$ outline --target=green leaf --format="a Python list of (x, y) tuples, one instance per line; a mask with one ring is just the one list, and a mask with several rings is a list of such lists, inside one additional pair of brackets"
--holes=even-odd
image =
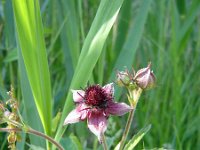
[[(76, 89), (85, 86), (91, 75), (97, 61), (100, 56), (101, 53), (106, 39), (115, 21), (118, 14), (120, 8), (123, 2), (123, 0), (102, 0), (99, 7), (96, 15), (89, 32), (84, 42), (82, 50), (79, 59), (73, 78), (71, 84), (70, 89)], [(67, 98), (63, 111), (60, 124), (57, 131), (56, 140), (58, 140), (61, 138), (62, 134), (65, 130), (66, 129), (62, 127), (65, 118), (68, 112), (73, 109), (72, 104), (73, 104), (71, 91), (70, 93), (69, 91)]]
[(188, 31), (193, 24), (193, 23), (198, 15), (199, 15), (200, 9), (200, 4), (198, 0), (194, 0), (191, 5), (192, 5), (190, 8), (188, 15), (186, 18), (188, 18), (181, 26), (179, 31), (178, 38), (178, 39), (180, 43), (182, 39)]
[(74, 150), (83, 150), (83, 149), (79, 141), (78, 141), (77, 137), (73, 136), (72, 138), (70, 134), (70, 137), (64, 138), (62, 138), (60, 142), (62, 146), (66, 149), (67, 149), (71, 150), (69, 149)]
[(75, 135), (71, 134), (70, 137), (71, 140), (74, 144), (75, 146), (76, 144), (77, 150), (83, 150), (82, 144), (81, 144), (79, 140)]
[(0, 95), (3, 99), (4, 102), (9, 99), (9, 97), (5, 88), (0, 85)]
[(5, 57), (4, 62), (6, 63), (18, 60), (18, 56), (17, 49), (12, 49), (14, 50), (9, 51), (7, 56)]
[[(145, 1), (147, 0), (143, 0), (139, 9), (139, 11), (135, 19), (134, 18), (134, 22), (130, 28), (130, 31), (128, 32), (127, 39), (124, 44), (121, 51), (120, 52), (116, 62), (109, 80), (112, 81), (115, 79), (116, 69), (122, 69), (125, 65), (127, 68), (131, 68), (133, 61), (134, 60), (136, 51), (139, 46), (139, 43), (142, 37), (142, 35), (144, 28), (145, 23), (147, 19), (147, 17), (151, 2), (151, 0)], [(116, 88), (116, 98), (118, 98), (119, 97), (121, 93), (118, 88), (117, 90)]]
[[(25, 111), (24, 115), (26, 119), (25, 120), (31, 128), (32, 128), (38, 131), (43, 132), (42, 124), (41, 123), (34, 100), (33, 95), (31, 91), (31, 89), (26, 72), (25, 66), (23, 60), (21, 52), (18, 47), (19, 57), (19, 61), (18, 59), (19, 67), (20, 80), (22, 95), (22, 100), (24, 107), (24, 111)], [(38, 136), (32, 135), (31, 134), (27, 136), (31, 137), (30, 138), (31, 143), (34, 145), (36, 145), (44, 147), (45, 145), (45, 143), (43, 139), (36, 137)]]
[(118, 56), (121, 50), (123, 45), (125, 42), (126, 41), (129, 30), (130, 23), (131, 17), (132, 10), (131, 12), (132, 6), (132, 2), (134, 1), (130, 0), (128, 0), (124, 1), (124, 2), (119, 15), (118, 28), (117, 32), (118, 31), (115, 43), (114, 44), (115, 55)]
[(25, 149), (26, 133), (21, 132), (20, 135), (21, 138), (19, 142), (16, 143), (17, 150), (18, 149)]
[[(66, 52), (65, 51), (68, 50), (69, 51), (69, 55), (68, 57), (71, 56), (73, 68), (77, 65), (77, 61), (80, 54), (80, 50), (79, 31), (79, 24), (77, 18), (77, 14), (75, 1), (73, 0), (61, 0), (56, 2), (58, 5), (59, 6), (58, 11), (59, 11), (58, 16), (59, 20), (58, 21), (62, 23), (61, 18), (67, 18), (64, 28), (61, 34), (63, 45), (66, 46), (65, 48), (64, 54), (66, 54)], [(66, 39), (64, 42), (63, 39)], [(64, 56), (67, 57), (66, 55)]]
[(126, 144), (124, 149), (127, 150), (133, 150), (134, 148), (140, 141), (146, 133), (150, 130), (151, 126), (152, 125), (148, 125), (148, 126), (143, 128), (135, 135), (133, 137), (130, 141)]
[(65, 89), (68, 89), (74, 73), (75, 67), (77, 65), (80, 48), (79, 45), (79, 35), (77, 31), (79, 30), (77, 24), (76, 16), (74, 11), (70, 12), (71, 9), (74, 8), (74, 2), (69, 0), (65, 1), (57, 1), (55, 2), (58, 10), (57, 19), (57, 20), (61, 25), (65, 20), (65, 23), (61, 33), (61, 40), (62, 50), (64, 57), (64, 62), (66, 70), (67, 82), (67, 88)]
[(14, 30), (15, 29), (14, 26), (13, 12), (12, 9), (12, 1), (5, 1), (5, 4), (2, 0), (2, 5), (0, 4), (2, 7), (3, 5), (3, 10), (5, 17), (4, 15), (5, 19), (5, 26), (4, 24), (5, 30), (5, 38), (6, 42), (5, 45), (7, 49), (8, 50), (13, 49), (15, 47), (16, 43), (15, 36), (13, 36)]
[(151, 0), (145, 1), (147, 0), (143, 0), (138, 13), (134, 21), (134, 23), (131, 27), (126, 41), (119, 55), (115, 64), (115, 67), (113, 68), (112, 75), (111, 74), (110, 80), (113, 80), (115, 76), (115, 70), (118, 69), (122, 68), (122, 67), (126, 66), (129, 68), (130, 68), (134, 59), (136, 51), (139, 45), (139, 43), (141, 39), (144, 28), (145, 23), (147, 18), (149, 7), (150, 9)]
[(52, 133), (56, 133), (55, 132), (58, 126), (59, 120), (60, 122), (61, 112), (58, 112), (54, 118), (53, 117), (52, 124)]
[(46, 150), (44, 148), (31, 144), (26, 143), (30, 148), (32, 150)]
[(19, 45), (23, 58), (28, 78), (33, 95), (40, 118), (44, 128), (46, 134), (51, 135), (51, 128), (52, 122), (51, 124), (52, 114), (52, 101), (51, 90), (50, 77), (49, 73), (47, 57), (45, 45), (43, 34), (42, 19), (41, 21), (39, 2), (38, 0), (26, 1), (28, 0), (12, 0), (13, 6), (16, 26), (17, 36), (19, 41)]

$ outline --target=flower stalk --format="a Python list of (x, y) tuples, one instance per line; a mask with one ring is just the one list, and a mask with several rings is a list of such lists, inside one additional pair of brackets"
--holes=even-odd
[(127, 122), (125, 128), (122, 138), (120, 142), (120, 145), (119, 150), (122, 150), (124, 146), (126, 139), (130, 129), (130, 127), (132, 123), (133, 118), (135, 110), (136, 109), (132, 110), (131, 110), (129, 114)]
[(156, 78), (155, 77), (152, 70), (150, 69), (151, 65), (151, 63), (149, 63), (147, 67), (139, 70), (135, 73), (134, 69), (133, 68), (133, 73), (130, 73), (128, 70), (124, 71), (118, 71), (117, 75), (117, 79), (116, 83), (121, 87), (125, 87), (126, 88), (128, 92), (127, 96), (131, 106), (134, 109), (130, 111), (123, 135), (121, 140), (119, 144), (119, 150), (122, 150), (124, 146), (125, 142), (129, 132), (134, 115), (135, 110), (141, 94), (143, 90), (149, 89), (153, 87), (154, 87)]
[(119, 150), (122, 150), (123, 148), (127, 137), (131, 126), (134, 115), (134, 111), (135, 112), (138, 101), (142, 92), (142, 89), (140, 88), (136, 89), (138, 90), (130, 91), (129, 89), (129, 93), (130, 95), (128, 97), (129, 101), (131, 105), (134, 109), (129, 112), (128, 120), (127, 121), (124, 132), (123, 133), (122, 140), (121, 138)]
[(108, 150), (108, 147), (106, 141), (105, 136), (106, 135), (102, 134), (102, 143), (104, 150)]
[[(57, 142), (52, 138), (40, 132), (30, 128), (28, 128), (27, 130), (26, 128), (26, 133), (27, 133), (39, 136), (47, 140), (53, 144), (59, 149), (57, 150), (64, 150), (64, 148)], [(0, 128), (0, 131), (3, 132), (9, 132), (9, 133), (13, 131), (16, 132), (20, 132), (24, 131), (24, 130), (17, 128)]]

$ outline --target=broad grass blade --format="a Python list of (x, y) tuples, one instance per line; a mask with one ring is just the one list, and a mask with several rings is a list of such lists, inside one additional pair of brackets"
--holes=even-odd
[[(83, 46), (74, 75), (72, 81), (70, 88), (71, 89), (75, 89), (85, 85), (91, 76), (94, 67), (101, 53), (106, 39), (115, 21), (118, 14), (120, 8), (123, 2), (123, 0), (102, 0), (99, 7), (96, 15), (89, 32), (84, 42)], [(60, 140), (61, 136), (65, 129), (62, 128), (63, 123), (65, 118), (67, 114), (72, 108), (73, 101), (72, 98), (71, 92), (69, 92), (67, 98), (63, 111), (60, 124), (57, 131), (56, 140)]]
[(126, 41), (119, 55), (115, 64), (115, 66), (113, 69), (112, 74), (110, 78), (110, 80), (114, 79), (115, 75), (115, 70), (118, 69), (119, 69), (125, 66), (128, 68), (130, 68), (134, 59), (135, 53), (139, 45), (140, 39), (141, 39), (144, 28), (144, 24), (145, 24), (148, 13), (149, 7), (150, 9), (151, 0), (145, 1), (147, 0), (143, 0), (140, 7), (139, 11), (134, 21), (134, 23), (131, 27)]
[[(131, 27), (129, 32), (128, 33), (126, 42), (125, 42), (121, 51), (122, 52), (120, 52), (114, 67), (112, 73), (110, 77), (110, 81), (112, 81), (115, 79), (116, 69), (123, 69), (124, 66), (128, 67), (126, 68), (131, 68), (135, 55), (137, 49), (139, 45), (139, 43), (141, 39), (147, 17), (151, 2), (151, 0), (145, 1), (147, 0), (143, 0), (140, 7), (139, 11), (135, 19), (134, 23)], [(114, 93), (118, 94), (116, 96), (117, 99), (120, 95), (120, 93), (119, 89), (116, 90), (119, 91)]]
[(140, 141), (146, 133), (150, 130), (151, 126), (151, 125), (146, 126), (148, 127), (143, 128), (135, 135), (133, 137), (126, 145), (124, 149), (127, 150), (133, 150), (135, 147)]
[[(34, 100), (33, 96), (29, 82), (26, 72), (26, 71), (22, 56), (20, 49), (21, 48), (18, 48), (18, 52), (19, 60), (18, 58), (19, 66), (20, 82), (21, 86), (22, 94), (23, 99), (22, 100), (24, 106), (25, 116), (27, 122), (30, 127), (38, 131), (43, 132), (42, 124), (40, 120), (39, 116)], [(38, 136), (33, 135), (29, 135), (31, 143), (34, 145), (37, 145), (43, 147), (45, 146), (45, 143), (43, 139), (36, 137)]]
[(40, 118), (44, 128), (45, 134), (51, 135), (51, 129), (52, 109), (52, 101), (51, 90), (50, 77), (49, 73), (47, 57), (45, 45), (43, 34), (42, 19), (41, 21), (39, 2), (38, 0), (29, 1), (23, 0), (12, 0), (13, 5), (16, 27), (17, 34), (25, 66), (27, 73), (28, 78), (33, 95)]

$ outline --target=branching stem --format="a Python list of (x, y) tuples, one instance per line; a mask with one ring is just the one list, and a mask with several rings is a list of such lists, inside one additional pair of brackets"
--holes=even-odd
[[(52, 138), (40, 132), (30, 128), (29, 127), (26, 131), (27, 133), (35, 135), (42, 137), (46, 139), (53, 144), (60, 150), (64, 150), (64, 148), (57, 142)], [(21, 132), (24, 130), (17, 128), (11, 128), (13, 129), (7, 128), (0, 128), (0, 132), (9, 132), (13, 131), (17, 132)]]
[(119, 150), (122, 150), (124, 146), (128, 133), (132, 122), (135, 110), (136, 109), (134, 109), (130, 111), (127, 122), (125, 128), (122, 138), (120, 142), (120, 146)]
[(106, 141), (105, 136), (106, 135), (102, 134), (102, 143), (104, 150), (108, 150), (107, 144)]

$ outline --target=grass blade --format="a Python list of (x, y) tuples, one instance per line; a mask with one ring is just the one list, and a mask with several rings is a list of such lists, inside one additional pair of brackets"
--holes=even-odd
[(123, 67), (126, 66), (129, 68), (130, 68), (134, 59), (135, 53), (139, 45), (140, 39), (141, 39), (144, 28), (144, 26), (148, 13), (149, 7), (150, 9), (151, 0), (145, 1), (147, 0), (143, 0), (142, 4), (141, 5), (140, 9), (137, 16), (136, 17), (133, 26), (132, 25), (128, 35), (127, 40), (124, 44), (124, 45), (119, 55), (115, 64), (115, 66), (112, 72), (112, 74), (110, 80), (114, 79), (115, 75), (115, 70)]
[[(145, 1), (147, 0), (143, 0), (141, 6), (137, 15), (134, 23), (131, 27), (126, 41), (118, 57), (114, 67), (112, 73), (110, 77), (110, 81), (113, 81), (115, 77), (116, 69), (122, 69), (122, 67), (127, 66), (125, 67), (130, 68), (134, 59), (135, 54), (140, 42), (144, 28), (144, 25), (146, 21), (148, 13), (149, 7), (150, 9), (151, 0)], [(119, 97), (121, 92), (120, 93), (119, 89), (116, 89), (117, 92), (115, 92), (116, 94), (116, 98)]]
[(124, 149), (127, 150), (133, 150), (135, 146), (136, 146), (146, 133), (150, 130), (151, 126), (151, 125), (146, 126), (148, 127), (143, 128), (134, 136), (133, 137), (126, 145)]
[(46, 134), (51, 135), (51, 129), (52, 109), (52, 101), (51, 90), (50, 77), (48, 67), (47, 56), (46, 51), (43, 34), (43, 30), (39, 7), (39, 1), (37, 0), (32, 1), (20, 0), (15, 0), (11, 2), (13, 2), (13, 6), (15, 18), (16, 28), (20, 46), (26, 69), (28, 78), (33, 95), (39, 114), (41, 120)]
[[(23, 102), (26, 119), (27, 122), (29, 126), (38, 131), (42, 132), (43, 130), (42, 126), (37, 109), (35, 105), (33, 95), (31, 91), (31, 89), (27, 75), (21, 52), (18, 47), (19, 59), (19, 69), (21, 80), (20, 79), (22, 94), (23, 99), (22, 102)], [(33, 135), (29, 135), (31, 143), (34, 145), (43, 146), (45, 145), (44, 140)]]
[[(123, 1), (124, 0), (112, 0), (108, 1), (106, 0), (102, 0), (101, 2), (95, 18), (93, 22), (89, 32), (85, 40), (79, 59), (72, 82), (70, 87), (72, 87), (69, 89), (75, 89), (85, 85), (89, 79), (92, 73), (94, 67), (101, 53), (106, 39), (113, 25)], [(60, 124), (57, 131), (56, 140), (60, 140), (61, 136), (64, 131), (62, 127), (65, 118), (67, 113), (72, 109), (72, 104), (73, 104), (71, 92), (69, 92), (67, 98), (62, 115)]]

